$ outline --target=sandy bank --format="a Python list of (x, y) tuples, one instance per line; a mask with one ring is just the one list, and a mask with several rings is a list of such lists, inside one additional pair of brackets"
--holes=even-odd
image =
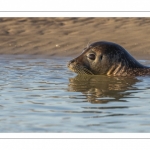
[(97, 41), (103, 40), (110, 41), (117, 43), (121, 45), (125, 48), (133, 55), (136, 57), (140, 57), (149, 58), (150, 56), (150, 18), (0, 18), (0, 54), (31, 54), (36, 55), (59, 56), (77, 56), (87, 44), (92, 42)]

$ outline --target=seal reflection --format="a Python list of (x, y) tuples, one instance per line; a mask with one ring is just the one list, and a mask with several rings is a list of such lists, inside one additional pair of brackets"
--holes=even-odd
[(92, 76), (84, 75), (77, 75), (76, 77), (72, 78), (69, 79), (69, 86), (68, 84), (69, 89), (68, 90), (72, 92), (80, 92), (86, 96), (88, 102), (96, 104), (97, 103), (106, 103), (114, 101), (126, 102), (127, 101), (126, 98), (131, 96), (132, 90), (134, 90), (137, 88), (133, 86), (136, 83), (141, 81), (134, 77), (127, 78), (125, 77), (111, 77), (100, 75), (90, 75)]

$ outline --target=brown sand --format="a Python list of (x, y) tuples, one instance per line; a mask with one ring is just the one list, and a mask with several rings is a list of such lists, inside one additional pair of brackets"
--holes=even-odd
[(133, 55), (136, 57), (150, 58), (150, 18), (90, 18), (86, 18), (0, 18), (0, 54), (31, 54), (35, 55), (58, 56), (70, 56), (74, 57), (81, 53), (82, 49), (89, 43), (102, 40), (115, 42), (121, 45), (129, 51)]

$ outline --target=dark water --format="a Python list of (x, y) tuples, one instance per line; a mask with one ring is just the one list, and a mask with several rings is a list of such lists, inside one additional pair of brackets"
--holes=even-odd
[[(28, 56), (1, 56), (0, 59), (0, 132), (43, 132), (56, 132), (54, 133), (63, 132), (69, 132), (73, 133), (80, 132), (98, 132), (96, 133), (106, 132), (115, 133), (126, 132), (130, 133), (135, 132), (150, 132), (150, 76), (140, 77), (133, 77), (129, 78), (119, 77), (93, 76), (78, 76), (67, 69), (66, 65), (69, 58), (31, 58)], [(140, 60), (141, 63), (150, 65), (150, 61)]]

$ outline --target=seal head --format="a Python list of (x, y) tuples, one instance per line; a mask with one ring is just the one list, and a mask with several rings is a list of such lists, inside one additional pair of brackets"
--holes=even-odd
[(96, 42), (91, 44), (83, 50), (82, 54), (76, 58), (70, 61), (68, 64), (69, 69), (78, 74), (83, 75), (81, 74), (94, 75), (105, 75), (112, 76), (110, 75), (116, 76), (120, 76), (143, 75), (150, 74), (150, 68), (145, 66), (141, 64), (134, 58), (121, 46), (112, 42), (100, 41), (101, 42)]

